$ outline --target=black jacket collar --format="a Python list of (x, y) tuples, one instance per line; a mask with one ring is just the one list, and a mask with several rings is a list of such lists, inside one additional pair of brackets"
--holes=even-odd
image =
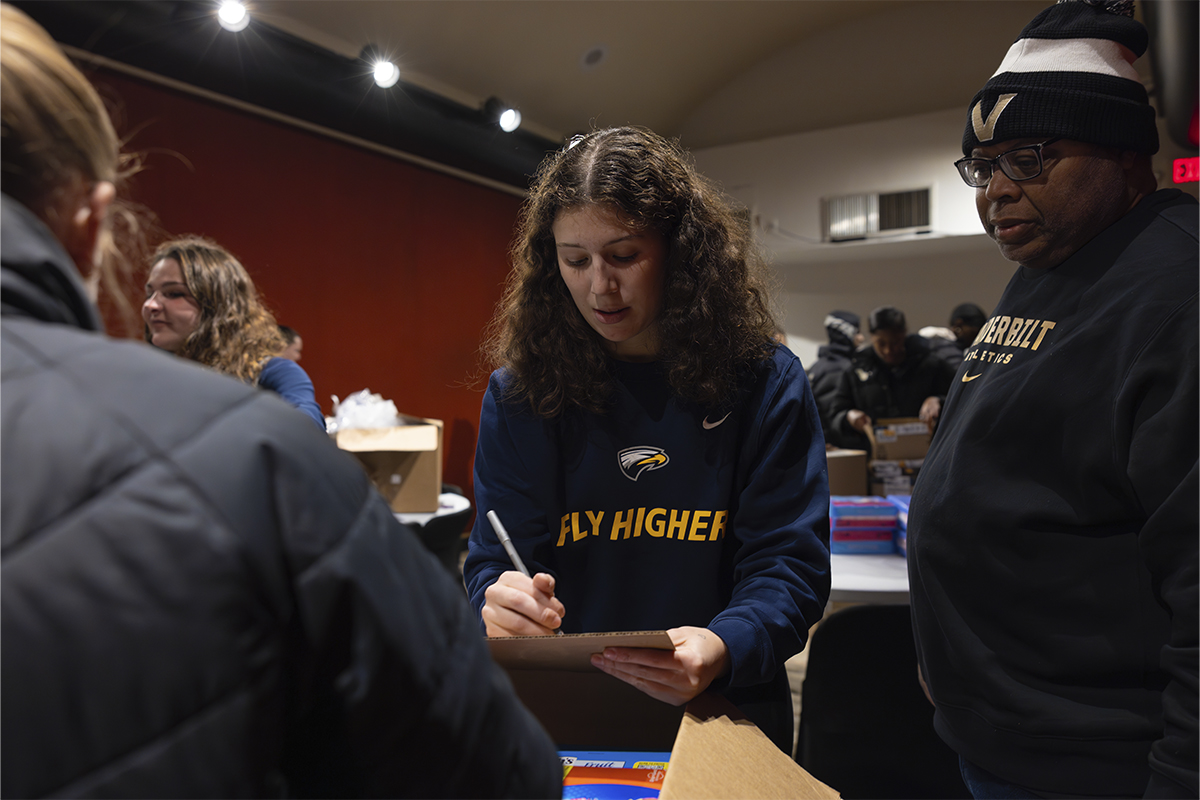
[(96, 331), (103, 330), (99, 315), (87, 296), (82, 280), (70, 258), (48, 228), (26, 207), (7, 195), (0, 195), (0, 308), (4, 315), (19, 315)]

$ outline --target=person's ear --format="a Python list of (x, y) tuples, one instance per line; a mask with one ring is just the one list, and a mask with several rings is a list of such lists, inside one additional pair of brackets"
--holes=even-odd
[(110, 181), (99, 181), (85, 194), (80, 197), (73, 212), (67, 222), (62, 243), (82, 275), (86, 278), (92, 278), (99, 255), (98, 250), (110, 206), (115, 198), (115, 187)]

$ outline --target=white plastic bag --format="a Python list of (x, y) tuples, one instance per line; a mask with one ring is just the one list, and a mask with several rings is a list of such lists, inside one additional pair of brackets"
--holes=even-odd
[(343, 402), (336, 395), (332, 395), (334, 414), (327, 421), (327, 432), (334, 433), (341, 429), (360, 428), (386, 428), (404, 424), (393, 401), (384, 399), (379, 393), (371, 393), (369, 389), (363, 389), (348, 396)]

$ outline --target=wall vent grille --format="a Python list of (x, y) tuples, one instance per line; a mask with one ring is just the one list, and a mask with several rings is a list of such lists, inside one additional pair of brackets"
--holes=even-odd
[(930, 229), (930, 191), (928, 188), (901, 192), (860, 194), (822, 199), (822, 229), (825, 242), (837, 242), (895, 236), (907, 233), (927, 233)]

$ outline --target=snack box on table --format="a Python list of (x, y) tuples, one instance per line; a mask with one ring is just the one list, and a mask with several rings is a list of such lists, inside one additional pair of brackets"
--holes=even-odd
[(885, 498), (873, 496), (830, 496), (830, 541), (832, 554), (885, 554), (894, 552), (898, 510), (896, 506)]
[(670, 752), (670, 758), (659, 796), (663, 798), (838, 798), (837, 792), (813, 778), (722, 697), (705, 692), (682, 707), (670, 706), (591, 666), (590, 656), (612, 646), (673, 650), (672, 641), (664, 631), (576, 634), (557, 636), (488, 639), (493, 658), (506, 669), (519, 697), (546, 729), (562, 751), (627, 751)]
[(395, 512), (437, 512), (442, 481), (443, 421), (400, 415), (405, 424), (386, 428), (347, 428), (338, 430), (334, 437), (337, 446), (353, 455), (363, 466), (377, 489)]

